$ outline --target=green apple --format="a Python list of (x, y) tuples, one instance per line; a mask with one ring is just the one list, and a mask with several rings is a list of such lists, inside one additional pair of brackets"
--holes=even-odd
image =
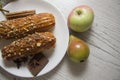
[(80, 5), (82, 6), (79, 6), (73, 9), (71, 13), (69, 14), (68, 19), (68, 25), (70, 28), (71, 29), (74, 31), (79, 32), (83, 32), (89, 29), (91, 26), (93, 22), (94, 18), (94, 13), (92, 9), (93, 8), (88, 7), (90, 6), (84, 5)]
[(84, 41), (79, 38), (72, 35), (70, 35), (70, 39), (68, 48), (67, 53), (70, 59), (74, 62), (79, 63), (79, 62), (83, 62), (88, 58), (90, 51), (89, 47), (88, 46)]

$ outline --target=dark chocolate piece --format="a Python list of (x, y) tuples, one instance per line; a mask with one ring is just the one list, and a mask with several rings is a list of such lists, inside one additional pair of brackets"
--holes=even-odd
[(32, 75), (36, 76), (46, 65), (48, 63), (48, 59), (41, 53), (37, 54), (35, 54), (32, 59), (28, 62), (28, 68), (32, 74)]

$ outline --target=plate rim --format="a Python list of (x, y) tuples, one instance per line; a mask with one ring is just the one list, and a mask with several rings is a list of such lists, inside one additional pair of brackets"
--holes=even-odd
[[(57, 64), (55, 64), (55, 66), (49, 70), (44, 73), (40, 75), (38, 75), (35, 77), (38, 77), (46, 74), (50, 72), (54, 69), (60, 64), (64, 57), (66, 53), (69, 41), (69, 29), (67, 28), (68, 35), (67, 33), (68, 41), (66, 46), (66, 50), (63, 56)], [(39, 0), (37, 1), (41, 1), (47, 4), (48, 4), (56, 9), (61, 15), (64, 21), (62, 22), (64, 22), (66, 27), (67, 27), (67, 22), (65, 19), (65, 17), (61, 11), (60, 10), (60, 9), (55, 6), (55, 5), (48, 1), (43, 0)], [(24, 78), (33, 78), (34, 76), (32, 77), (27, 77), (16, 75), (8, 71), (0, 65), (0, 69), (1, 68), (6, 72), (14, 76)], [(8, 6), (10, 6), (8, 5), (12, 3), (9, 3), (2, 8), (4, 8)], [(22, 1), (23, 0), (21, 0), (21, 1)]]

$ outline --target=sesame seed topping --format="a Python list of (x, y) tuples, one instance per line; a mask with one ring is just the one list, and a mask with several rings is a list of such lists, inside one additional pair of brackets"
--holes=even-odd
[(31, 23), (31, 27), (32, 26), (35, 24)]
[(37, 47), (40, 47), (41, 45), (41, 43), (37, 43)]
[(8, 57), (12, 56), (10, 55), (12, 54), (8, 54)]
[(11, 34), (7, 34), (8, 38), (10, 35)]
[(11, 50), (8, 51), (11, 52)]
[(13, 25), (11, 26), (12, 30), (15, 26)]
[(21, 55), (20, 51), (18, 54)]
[(6, 47), (5, 45), (4, 49), (8, 48)]
[(32, 49), (34, 46), (35, 45), (31, 45)]
[(0, 24), (0, 27), (2, 27), (2, 24)]
[(36, 26), (33, 26), (33, 28), (36, 28)]
[(44, 24), (40, 25), (43, 26), (44, 26)]
[(24, 49), (19, 50), (22, 51), (24, 51)]
[(16, 53), (13, 54), (16, 55)]
[(49, 39), (51, 37), (46, 37)]
[(8, 32), (11, 33), (13, 33), (13, 31)]
[(26, 48), (26, 50), (29, 50), (29, 48)]
[(27, 40), (31, 41), (33, 39), (30, 38)]
[(54, 39), (50, 38), (49, 41), (52, 41)]
[(25, 21), (24, 24), (27, 24)]

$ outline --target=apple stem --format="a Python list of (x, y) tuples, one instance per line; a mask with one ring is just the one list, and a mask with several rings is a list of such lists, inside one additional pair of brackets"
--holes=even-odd
[(81, 13), (81, 11), (78, 10), (77, 13), (79, 16)]

